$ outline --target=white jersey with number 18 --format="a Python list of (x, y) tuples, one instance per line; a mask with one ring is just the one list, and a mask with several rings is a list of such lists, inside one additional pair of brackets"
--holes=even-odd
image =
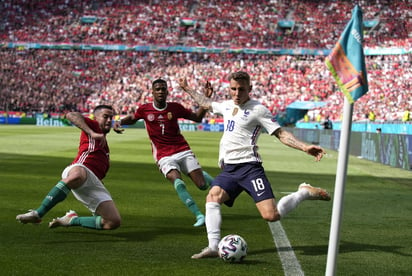
[(261, 158), (258, 152), (258, 148), (257, 141), (263, 127), (270, 135), (281, 126), (274, 120), (274, 117), (268, 109), (258, 101), (254, 100), (250, 100), (242, 105), (235, 105), (233, 100), (220, 102), (212, 102), (212, 108), (214, 113), (223, 115), (224, 121), (224, 133), (220, 141), (219, 158), (219, 165), (228, 164), (236, 164), (250, 162), (262, 162)]

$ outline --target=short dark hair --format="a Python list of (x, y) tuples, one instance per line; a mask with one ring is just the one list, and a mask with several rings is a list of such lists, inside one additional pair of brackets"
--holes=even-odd
[(233, 79), (233, 80), (238, 81), (247, 81), (250, 85), (250, 76), (247, 72), (241, 71), (237, 71), (239, 72), (235, 72), (229, 75), (229, 81)]
[(165, 84), (167, 87), (167, 82), (164, 80), (160, 78), (157, 79), (152, 82), (152, 88), (156, 85), (154, 84), (160, 83)]
[(95, 113), (100, 110), (103, 109), (108, 109), (114, 111), (113, 107), (109, 105), (99, 105), (97, 106), (96, 106), (93, 112), (94, 113)]

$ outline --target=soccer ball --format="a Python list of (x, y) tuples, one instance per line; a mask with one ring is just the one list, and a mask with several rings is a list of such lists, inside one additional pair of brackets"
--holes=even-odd
[(243, 260), (246, 256), (247, 254), (247, 244), (245, 240), (240, 236), (235, 234), (230, 234), (221, 239), (221, 240), (218, 245), (218, 251), (219, 257), (225, 261), (230, 262), (239, 262)]

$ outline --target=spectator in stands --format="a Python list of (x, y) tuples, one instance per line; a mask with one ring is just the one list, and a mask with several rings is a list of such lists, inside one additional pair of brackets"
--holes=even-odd
[[(170, 100), (179, 100), (186, 108), (193, 108), (189, 98), (177, 88), (176, 78), (180, 75), (188, 72), (186, 65), (190, 61), (194, 86), (205, 79), (209, 79), (215, 88), (217, 98), (224, 97), (226, 71), (246, 67), (257, 80), (268, 79), (254, 83), (256, 89), (252, 96), (262, 101), (273, 113), (282, 112), (288, 104), (296, 100), (322, 100), (329, 103), (319, 111), (329, 113), (330, 120), (340, 120), (343, 103), (343, 95), (337, 88), (323, 62), (324, 56), (309, 57), (230, 54), (197, 54), (160, 52), (156, 54), (148, 52), (43, 50), (18, 50), (0, 49), (0, 69), (2, 73), (0, 80), (0, 110), (23, 111), (29, 115), (35, 112), (56, 112), (73, 111), (88, 112), (99, 104), (114, 104), (118, 112), (125, 114), (137, 105), (151, 101), (150, 84), (151, 80), (148, 76), (167, 77), (171, 84)], [(353, 120), (365, 120), (364, 115), (373, 109), (377, 120), (401, 120), (404, 110), (409, 110), (409, 92), (412, 85), (412, 69), (409, 55), (377, 56), (367, 57), (368, 76), (375, 81), (370, 83), (369, 92), (359, 99), (354, 107)], [(159, 75), (159, 66), (163, 74)]]
[(322, 124), (323, 128), (326, 129), (331, 129), (333, 128), (333, 124), (328, 115), (325, 120)]

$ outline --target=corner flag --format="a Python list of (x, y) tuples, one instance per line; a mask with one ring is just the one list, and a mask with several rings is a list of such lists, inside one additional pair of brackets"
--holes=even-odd
[(325, 63), (335, 79), (338, 85), (350, 103), (352, 103), (365, 94), (368, 90), (367, 74), (366, 70), (365, 61), (362, 44), (363, 44), (363, 34), (362, 30), (363, 26), (362, 11), (360, 7), (357, 4), (352, 11), (352, 18), (346, 26), (338, 42), (330, 54), (326, 59)]
[(355, 6), (352, 12), (352, 18), (345, 28), (338, 42), (328, 57), (325, 62), (345, 96), (343, 108), (343, 116), (340, 136), (339, 151), (334, 193), (331, 223), (326, 270), (325, 276), (334, 276), (336, 272), (337, 257), (339, 249), (339, 243), (340, 227), (343, 211), (344, 194), (346, 181), (349, 150), (353, 107), (354, 102), (368, 91), (368, 86), (364, 55), (362, 46), (363, 38), (362, 27), (363, 27), (361, 7)]

